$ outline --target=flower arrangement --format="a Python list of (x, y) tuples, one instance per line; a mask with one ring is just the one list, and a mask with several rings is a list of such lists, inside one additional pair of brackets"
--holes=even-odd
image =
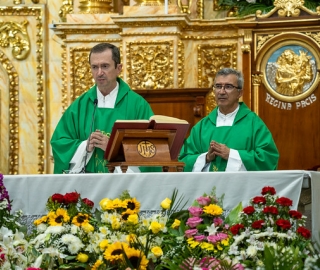
[(161, 202), (162, 212), (148, 216), (140, 213), (140, 202), (130, 196), (129, 191), (124, 191), (119, 198), (111, 199), (106, 197), (100, 201), (100, 221), (95, 232), (91, 236), (91, 240), (92, 250), (97, 254), (97, 258), (91, 269), (108, 269), (113, 267), (116, 269), (152, 269), (155, 264), (159, 264), (161, 258), (163, 254), (162, 248), (163, 236), (167, 231), (168, 214), (172, 209), (172, 201), (175, 201), (177, 193), (178, 192), (174, 191), (171, 199), (167, 198)]
[[(263, 13), (267, 13), (273, 9), (275, 0), (219, 0), (218, 4), (219, 6), (222, 10), (226, 10), (235, 9), (236, 11), (236, 15), (239, 17), (243, 17), (251, 14), (255, 14), (257, 10), (259, 10)], [(303, 2), (304, 6), (311, 10), (315, 11), (317, 7), (319, 4), (319, 2), (314, 0), (305, 0), (301, 2)]]
[(94, 231), (94, 216), (92, 212), (93, 202), (86, 198), (82, 199), (79, 193), (74, 192), (63, 194), (53, 194), (48, 200), (46, 204), (48, 214), (34, 221), (36, 228), (29, 242), (32, 248), (32, 252), (37, 257), (33, 265), (42, 269), (54, 269), (64, 267), (81, 267), (85, 268), (87, 265), (86, 263), (89, 259), (89, 255), (84, 251), (89, 243), (89, 234)]
[[(223, 196), (217, 198), (214, 187), (209, 195), (205, 193), (197, 199), (186, 209), (183, 196), (178, 198), (178, 191), (174, 189), (171, 198), (165, 198), (160, 204), (162, 210), (149, 216), (140, 211), (140, 202), (126, 191), (116, 198), (103, 198), (94, 212), (94, 203), (87, 198), (82, 199), (79, 193), (54, 194), (46, 201), (47, 214), (34, 222), (35, 228), (31, 235), (26, 235), (16, 228), (15, 232), (5, 227), (0, 227), (0, 269), (34, 270), (55, 269), (129, 270), (134, 269), (144, 270), (163, 269), (202, 270), (285, 269), (320, 269), (319, 247), (311, 242), (311, 233), (305, 226), (306, 217), (297, 211), (290, 209), (292, 202), (289, 198), (277, 196), (274, 188), (267, 186), (262, 189), (261, 195), (252, 198), (248, 206), (243, 208), (241, 203), (228, 213), (223, 208)], [(2, 183), (2, 195), (5, 189)], [(9, 201), (7, 192), (5, 198)]]
[(230, 227), (230, 231), (233, 235), (228, 254), (233, 261), (241, 264), (250, 269), (276, 269), (280, 267), (279, 269), (303, 269), (304, 261), (309, 257), (313, 255), (314, 251), (312, 248), (310, 239), (311, 235), (310, 231), (305, 227), (306, 217), (296, 210), (290, 210), (293, 201), (288, 198), (277, 196), (274, 188), (267, 186), (262, 189), (261, 196), (257, 196), (251, 199), (249, 206), (245, 207), (239, 214), (239, 218), (238, 222)]

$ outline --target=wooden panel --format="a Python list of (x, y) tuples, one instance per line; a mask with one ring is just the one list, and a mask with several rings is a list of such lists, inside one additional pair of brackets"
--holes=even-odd
[(320, 92), (319, 88), (314, 91), (313, 95), (317, 99), (311, 103), (308, 97), (304, 107), (297, 108), (298, 103), (302, 101), (291, 102), (292, 106), (292, 110), (284, 109), (285, 104), (281, 104), (279, 109), (279, 104), (273, 100), (267, 98), (267, 91), (264, 86), (260, 86), (259, 93), (259, 115), (264, 121), (272, 133), (275, 141), (280, 153), (280, 157), (278, 169), (283, 170), (308, 169), (320, 163), (320, 108)]
[(199, 120), (205, 116), (205, 99), (206, 95), (210, 92), (211, 88), (185, 88), (183, 89), (173, 89), (151, 90), (134, 90), (138, 93), (144, 97), (148, 101), (152, 108), (155, 114), (165, 115), (187, 120), (190, 124), (189, 130), (188, 135), (190, 130)]

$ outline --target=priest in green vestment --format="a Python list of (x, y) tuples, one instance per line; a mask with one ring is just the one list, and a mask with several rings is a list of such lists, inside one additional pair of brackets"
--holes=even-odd
[(279, 154), (271, 133), (261, 118), (249, 109), (243, 102), (238, 102), (243, 93), (243, 85), (244, 81), (242, 73), (230, 68), (225, 68), (217, 72), (213, 87), (217, 104), (217, 107), (207, 116), (202, 119), (193, 127), (180, 152), (179, 160), (185, 163), (184, 171), (192, 171), (196, 172), (207, 171), (245, 171), (276, 170), (278, 164)]
[[(89, 60), (93, 77), (95, 81), (95, 85), (75, 100), (67, 109), (61, 118), (55, 130), (51, 139), (51, 143), (54, 161), (54, 173), (62, 173), (67, 170), (73, 173), (87, 172), (96, 173), (108, 172), (104, 158), (104, 154), (113, 125), (116, 120), (127, 120), (144, 119), (148, 120), (153, 114), (152, 109), (145, 99), (132, 90), (123, 80), (118, 77), (122, 69), (122, 65), (120, 62), (120, 53), (117, 47), (108, 43), (102, 43), (93, 47), (89, 55)], [(133, 171), (141, 171), (136, 168), (132, 168)]]

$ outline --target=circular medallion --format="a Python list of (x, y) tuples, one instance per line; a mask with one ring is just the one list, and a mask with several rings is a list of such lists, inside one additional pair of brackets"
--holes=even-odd
[(151, 142), (146, 140), (142, 140), (144, 141), (139, 142), (137, 146), (137, 150), (140, 155), (145, 158), (149, 158), (153, 157), (156, 153), (156, 146)]
[(316, 52), (312, 46), (301, 41), (296, 40), (292, 41), (286, 41), (280, 42), (274, 46), (267, 52), (263, 61), (262, 62), (262, 67), (264, 75), (263, 79), (265, 85), (270, 93), (278, 99), (283, 101), (290, 102), (297, 101), (305, 98), (313, 92), (317, 86), (318, 80), (318, 75), (317, 68), (319, 60)]

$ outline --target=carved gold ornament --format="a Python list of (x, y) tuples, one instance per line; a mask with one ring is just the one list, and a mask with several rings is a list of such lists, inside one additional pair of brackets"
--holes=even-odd
[(284, 17), (291, 17), (291, 16), (295, 17), (299, 16), (300, 12), (300, 10), (303, 6), (305, 1), (303, 0), (289, 0), (291, 1), (285, 0), (276, 0), (274, 1), (274, 5), (277, 9), (278, 7), (278, 12), (279, 16)]
[(156, 89), (173, 88), (173, 42), (166, 42), (152, 43), (144, 42), (142, 43), (129, 43), (127, 47), (127, 67), (129, 75), (129, 83), (133, 89)]
[(91, 14), (98, 13), (110, 13), (113, 11), (112, 0), (80, 0), (79, 3), (80, 3), (79, 7), (80, 13), (87, 13)]
[(12, 22), (8, 22), (0, 21), (0, 46), (3, 47), (8, 47), (8, 46), (12, 47), (12, 51), (13, 57), (19, 60), (21, 60), (25, 59), (28, 55), (30, 51), (30, 43), (27, 31), (26, 26), (29, 22), (25, 20), (23, 23)]
[(62, 2), (64, 3), (63, 4), (60, 8), (59, 12), (59, 16), (62, 22), (66, 22), (67, 21), (66, 18), (67, 14), (69, 14), (73, 13), (73, 1), (71, 0), (66, 0)]
[(140, 155), (145, 158), (152, 158), (156, 153), (156, 146), (151, 142), (146, 140), (142, 140), (144, 141), (139, 142), (137, 146), (137, 150)]

